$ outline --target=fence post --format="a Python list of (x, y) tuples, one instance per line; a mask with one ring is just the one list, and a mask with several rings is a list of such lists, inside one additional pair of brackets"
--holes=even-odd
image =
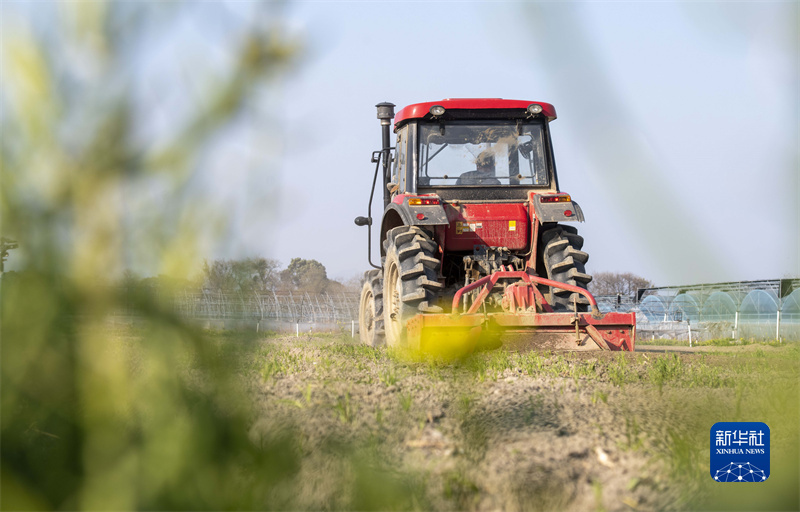
[(354, 320), (351, 320), (351, 337), (354, 338), (355, 336), (355, 324)]
[(777, 314), (776, 337), (780, 344), (781, 341), (780, 334), (781, 312), (780, 309), (779, 311), (778, 309)]
[(692, 334), (690, 322), (691, 321), (687, 320), (688, 333), (689, 341), (689, 346), (691, 349), (692, 345)]
[(296, 323), (296, 337), (299, 337), (299, 323), (300, 322)]
[(734, 333), (733, 331), (734, 336), (733, 337), (735, 341), (738, 337), (738, 324), (739, 312), (737, 311), (736, 310), (735, 314)]

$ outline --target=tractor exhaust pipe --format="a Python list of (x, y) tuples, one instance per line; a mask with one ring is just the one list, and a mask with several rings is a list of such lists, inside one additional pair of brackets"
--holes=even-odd
[(391, 199), (390, 192), (387, 187), (390, 179), (391, 149), (391, 143), (390, 139), (391, 133), (391, 121), (394, 117), (394, 104), (387, 102), (383, 102), (376, 105), (377, 111), (377, 118), (381, 121), (382, 135), (382, 142), (383, 176), (382, 185), (384, 201), (384, 209), (390, 203)]

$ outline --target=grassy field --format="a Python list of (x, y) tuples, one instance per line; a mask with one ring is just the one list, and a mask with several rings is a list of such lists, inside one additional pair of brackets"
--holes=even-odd
[[(63, 508), (398, 510), (661, 510), (798, 509), (800, 344), (705, 347), (701, 351), (616, 353), (485, 352), (451, 363), (417, 360), (363, 346), (345, 335), (291, 336), (234, 332), (171, 331), (94, 326), (84, 338), (95, 340), (92, 372), (107, 379), (100, 390), (83, 381), (72, 431), (48, 415), (49, 408), (18, 407), (19, 429), (4, 429), (4, 509), (59, 505)], [(709, 428), (717, 421), (767, 422), (772, 433), (772, 473), (765, 483), (732, 485), (713, 482), (708, 467)], [(59, 459), (71, 435), (78, 439), (80, 464)], [(61, 472), (72, 484), (42, 484), (42, 477), (55, 478)], [(28, 445), (9, 455), (8, 440)]]
[[(692, 347), (740, 347), (754, 344), (780, 347), (786, 344), (796, 343), (796, 340), (792, 341), (788, 341), (766, 340), (762, 341), (728, 338), (722, 338), (703, 341), (693, 341)], [(636, 341), (636, 347), (640, 346), (644, 347), (649, 346), (689, 347), (689, 340), (661, 339), (650, 340), (644, 339)]]
[[(319, 492), (302, 495), (299, 507), (322, 508), (333, 499), (337, 508), (526, 509), (624, 510), (637, 509), (797, 509), (800, 346), (753, 344), (721, 347), (694, 353), (518, 353), (499, 351), (478, 354), (457, 363), (415, 362), (358, 345), (348, 338), (275, 338), (262, 341), (251, 370), (259, 373), (254, 390), (261, 408), (291, 422), (300, 436), (311, 444), (333, 438), (346, 441), (356, 454), (367, 447), (367, 466), (384, 475), (370, 486), (396, 485), (405, 491), (368, 493), (372, 498), (394, 496), (399, 499), (364, 503), (360, 488), (341, 481), (331, 484), (330, 489), (355, 488), (355, 495)], [(764, 421), (772, 428), (773, 474), (763, 485), (730, 486), (713, 482), (708, 471), (709, 428), (718, 421)], [(350, 473), (342, 467), (336, 474), (341, 478)]]

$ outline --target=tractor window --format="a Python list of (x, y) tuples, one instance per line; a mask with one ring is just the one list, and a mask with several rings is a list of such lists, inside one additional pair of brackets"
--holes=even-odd
[(407, 127), (403, 127), (397, 134), (395, 159), (391, 182), (398, 185), (398, 191), (402, 192), (405, 191), (405, 185), (404, 181), (407, 161)]
[(484, 122), (459, 124), (421, 124), (420, 129), (420, 157), (419, 186), (506, 186), (510, 185), (531, 186), (549, 186), (549, 176), (545, 156), (544, 133), (542, 124), (491, 123)]

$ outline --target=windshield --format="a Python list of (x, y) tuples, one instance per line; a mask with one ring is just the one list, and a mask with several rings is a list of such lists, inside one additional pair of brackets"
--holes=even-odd
[(420, 160), (418, 186), (506, 186), (510, 185), (533, 186), (548, 186), (548, 175), (545, 154), (543, 128), (542, 124), (491, 123), (477, 123), (441, 125), (437, 124), (421, 124), (420, 129)]

